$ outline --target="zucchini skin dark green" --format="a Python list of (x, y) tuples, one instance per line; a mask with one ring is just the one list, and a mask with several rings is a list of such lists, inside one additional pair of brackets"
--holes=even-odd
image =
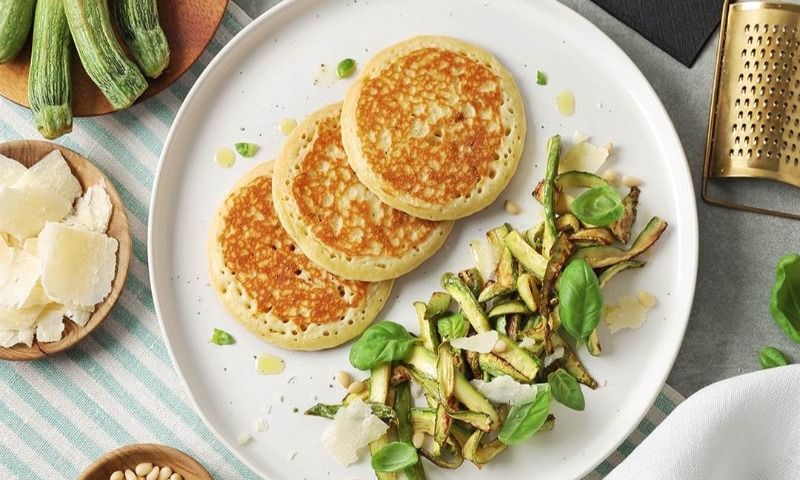
[(38, 0), (36, 7), (28, 88), (29, 102), (37, 129), (46, 139), (53, 139), (71, 131), (73, 118), (71, 109), (72, 91), (70, 72), (70, 52), (71, 38), (62, 0)]
[(114, 0), (112, 4), (112, 9), (120, 34), (143, 73), (150, 78), (158, 78), (168, 65), (170, 60), (170, 49), (165, 35), (159, 23), (158, 9), (156, 0)]
[(125, 56), (115, 36), (111, 21), (107, 0), (64, 0), (64, 6), (71, 34), (83, 66), (89, 76), (115, 109), (122, 109), (131, 105), (146, 89), (148, 84), (138, 67)]
[(33, 20), (34, 9), (36, 2), (35, 0), (0, 0), (0, 64), (5, 63), (13, 59), (21, 51), (30, 33)]

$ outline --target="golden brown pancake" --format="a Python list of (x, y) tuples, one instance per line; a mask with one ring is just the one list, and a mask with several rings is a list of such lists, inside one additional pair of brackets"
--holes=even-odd
[(413, 269), (436, 252), (443, 244), (452, 227), (452, 222), (434, 222), (411, 216), (384, 203), (360, 182), (350, 166), (342, 145), (339, 120), (342, 106), (338, 103), (327, 107), (311, 115), (293, 131), (276, 162), (273, 180), (273, 200), (278, 216), (289, 235), (309, 258), (336, 275), (356, 280), (377, 281), (395, 278)]
[(331, 274), (308, 259), (289, 237), (277, 218), (272, 203), (272, 161), (257, 167), (245, 176), (226, 197), (212, 224), (209, 240), (209, 267), (213, 286), (229, 313), (252, 333), (269, 342), (285, 348), (300, 350), (317, 350), (336, 346), (360, 334), (373, 320), (385, 303), (392, 286), (392, 281), (375, 283), (347, 280)]
[(383, 50), (367, 63), (344, 99), (341, 121), (343, 142), (350, 164), (360, 180), (385, 203), (412, 215), (431, 220), (450, 220), (466, 216), (488, 206), (506, 186), (515, 172), (524, 144), (526, 124), (523, 102), (513, 77), (489, 52), (472, 45), (450, 37), (422, 36), (412, 38)]

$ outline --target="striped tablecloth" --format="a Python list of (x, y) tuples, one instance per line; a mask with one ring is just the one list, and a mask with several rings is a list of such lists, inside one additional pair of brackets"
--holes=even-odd
[[(223, 480), (254, 479), (258, 478), (215, 438), (194, 412), (177, 379), (159, 331), (148, 279), (146, 244), (149, 200), (157, 162), (170, 126), (181, 103), (206, 65), (250, 19), (232, 3), (214, 39), (198, 63), (168, 90), (128, 110), (101, 117), (76, 119), (73, 133), (57, 141), (91, 159), (111, 179), (127, 207), (132, 234), (134, 256), (126, 286), (110, 317), (92, 334), (69, 352), (47, 360), (20, 363), (0, 362), (0, 480), (75, 479), (86, 466), (107, 451), (132, 443), (155, 442), (181, 449), (202, 462), (215, 478)], [(631, 437), (588, 478), (594, 480), (607, 475), (683, 398), (667, 386), (646, 418)], [(0, 98), (0, 140), (39, 138), (29, 111)]]

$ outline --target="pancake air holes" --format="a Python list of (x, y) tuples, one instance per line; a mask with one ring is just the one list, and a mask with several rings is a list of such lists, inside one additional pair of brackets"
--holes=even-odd
[(291, 334), (295, 336), (299, 335), (298, 334), (297, 330), (293, 330), (295, 329), (291, 330)]
[(480, 194), (484, 193), (483, 192), (483, 188), (481, 187), (480, 187), (477, 189), (477, 193)]
[(300, 276), (302, 274), (302, 270), (300, 269), (296, 269), (295, 271), (294, 269), (294, 273), (296, 276)]
[(348, 325), (353, 325), (354, 321), (353, 323), (353, 320), (348, 320)]
[(506, 127), (504, 134), (506, 137), (510, 136), (511, 132), (511, 128), (510, 127)]
[(323, 331), (323, 336), (327, 337), (328, 336), (331, 334), (327, 331)]
[(493, 179), (496, 178), (497, 174), (497, 171), (493, 169), (492, 168), (489, 172), (489, 179)]
[(290, 252), (295, 252), (296, 248), (294, 244), (290, 244), (288, 248)]

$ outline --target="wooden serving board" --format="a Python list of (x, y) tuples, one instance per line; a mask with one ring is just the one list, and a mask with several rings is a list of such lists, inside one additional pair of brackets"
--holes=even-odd
[[(224, 15), (229, 0), (163, 0), (158, 2), (160, 22), (168, 40), (171, 53), (169, 67), (156, 79), (148, 79), (150, 86), (137, 101), (138, 102), (153, 96), (170, 86), (199, 58), (213, 37)], [(77, 117), (101, 115), (115, 110), (84, 71), (77, 53), (73, 47), (72, 52), (73, 115)], [(20, 55), (10, 62), (0, 65), (0, 95), (20, 105), (28, 107), (28, 76), (30, 59), (31, 37)]]
[(0, 154), (16, 160), (29, 167), (36, 163), (52, 150), (57, 149), (61, 152), (84, 191), (91, 186), (103, 181), (113, 207), (107, 234), (119, 241), (116, 272), (112, 285), (112, 289), (105, 301), (97, 306), (86, 326), (81, 327), (69, 320), (65, 320), (65, 327), (61, 340), (54, 342), (40, 343), (35, 338), (31, 347), (21, 344), (8, 348), (0, 348), (0, 360), (22, 361), (39, 359), (71, 348), (98, 326), (107, 316), (120, 294), (126, 279), (131, 255), (131, 240), (129, 226), (124, 206), (117, 192), (107, 177), (84, 157), (69, 149), (51, 142), (34, 140), (20, 140), (0, 144)]
[(168, 466), (175, 472), (180, 473), (184, 480), (214, 480), (211, 476), (199, 462), (180, 451), (172, 448), (156, 444), (133, 444), (107, 453), (92, 464), (79, 476), (77, 480), (108, 480), (115, 471), (133, 470), (139, 463), (151, 463), (158, 467)]

